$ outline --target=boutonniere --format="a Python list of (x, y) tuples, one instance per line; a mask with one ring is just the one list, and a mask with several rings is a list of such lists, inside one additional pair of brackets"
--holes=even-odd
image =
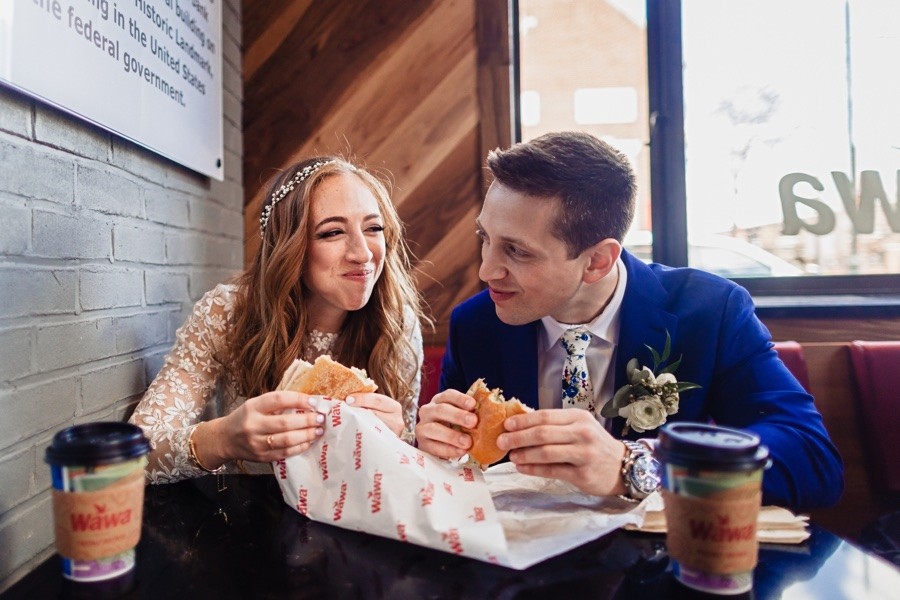
[(626, 419), (626, 424), (622, 432), (623, 436), (627, 434), (630, 427), (638, 433), (657, 428), (666, 422), (667, 416), (677, 413), (679, 406), (679, 392), (702, 387), (694, 383), (677, 381), (674, 374), (681, 362), (681, 357), (666, 366), (671, 350), (671, 338), (666, 330), (666, 341), (662, 354), (647, 344), (653, 360), (653, 367), (641, 366), (637, 358), (633, 358), (626, 364), (628, 383), (620, 388), (611, 400), (604, 404), (600, 415), (606, 418), (622, 417)]

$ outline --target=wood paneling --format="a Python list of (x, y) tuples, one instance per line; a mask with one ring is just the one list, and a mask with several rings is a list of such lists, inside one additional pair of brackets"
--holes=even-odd
[(762, 319), (775, 340), (794, 340), (802, 344), (848, 342), (855, 340), (882, 341), (900, 340), (900, 318), (766, 318)]
[(337, 153), (356, 160), (391, 180), (394, 202), (406, 225), (409, 242), (417, 258), (417, 279), (437, 324), (435, 333), (427, 336), (429, 343), (444, 343), (450, 310), (458, 302), (481, 289), (477, 274), (479, 251), (473, 228), (484, 190), (482, 167), (487, 150), (511, 144), (509, 25), (508, 0), (377, 0), (296, 0), (278, 3), (243, 1), (244, 56), (245, 252), (249, 259), (258, 244), (257, 219), (263, 200), (263, 184), (278, 170), (299, 159), (318, 154)]

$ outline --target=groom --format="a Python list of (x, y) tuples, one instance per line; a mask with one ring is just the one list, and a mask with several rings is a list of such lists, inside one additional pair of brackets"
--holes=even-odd
[[(842, 462), (810, 397), (776, 355), (767, 328), (756, 318), (750, 294), (733, 282), (702, 271), (644, 264), (621, 247), (634, 215), (635, 177), (625, 156), (588, 133), (567, 132), (550, 134), (488, 154), (487, 165), (494, 178), (475, 224), (483, 246), (479, 275), (488, 288), (454, 308), (442, 367), (441, 392), (420, 409), (416, 437), (420, 448), (439, 457), (457, 458), (466, 453), (472, 439), (450, 426), (471, 427), (475, 424), (474, 400), (463, 393), (478, 377), (540, 411), (508, 418), (498, 443), (521, 473), (567, 480), (588, 494), (629, 494), (639, 499), (656, 488), (632, 472), (643, 461), (662, 420), (712, 423), (754, 431), (769, 449), (773, 464), (764, 474), (763, 503), (803, 509), (837, 503), (843, 488)], [(626, 366), (632, 358), (652, 369), (654, 360), (648, 346), (662, 353), (671, 336), (670, 364), (682, 357), (674, 378), (700, 386), (681, 393), (677, 404), (668, 396), (668, 411), (657, 402), (645, 412), (624, 404), (602, 408), (627, 381)]]

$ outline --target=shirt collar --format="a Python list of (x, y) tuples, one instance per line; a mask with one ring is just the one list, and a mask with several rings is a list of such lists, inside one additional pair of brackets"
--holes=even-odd
[[(628, 273), (620, 257), (616, 262), (616, 267), (618, 271), (618, 280), (611, 299), (604, 309), (592, 322), (585, 325), (592, 336), (602, 339), (613, 345), (617, 343), (619, 321), (618, 317), (626, 288)], [(548, 316), (541, 318), (544, 334), (545, 351), (556, 345), (563, 334), (567, 330), (573, 328), (573, 324), (563, 324)]]

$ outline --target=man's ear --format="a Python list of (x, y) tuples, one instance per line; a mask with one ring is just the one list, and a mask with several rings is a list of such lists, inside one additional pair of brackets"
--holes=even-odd
[(622, 248), (621, 244), (616, 240), (612, 238), (607, 238), (586, 249), (585, 252), (588, 262), (584, 272), (583, 279), (584, 283), (594, 283), (606, 277), (612, 269), (621, 254)]

